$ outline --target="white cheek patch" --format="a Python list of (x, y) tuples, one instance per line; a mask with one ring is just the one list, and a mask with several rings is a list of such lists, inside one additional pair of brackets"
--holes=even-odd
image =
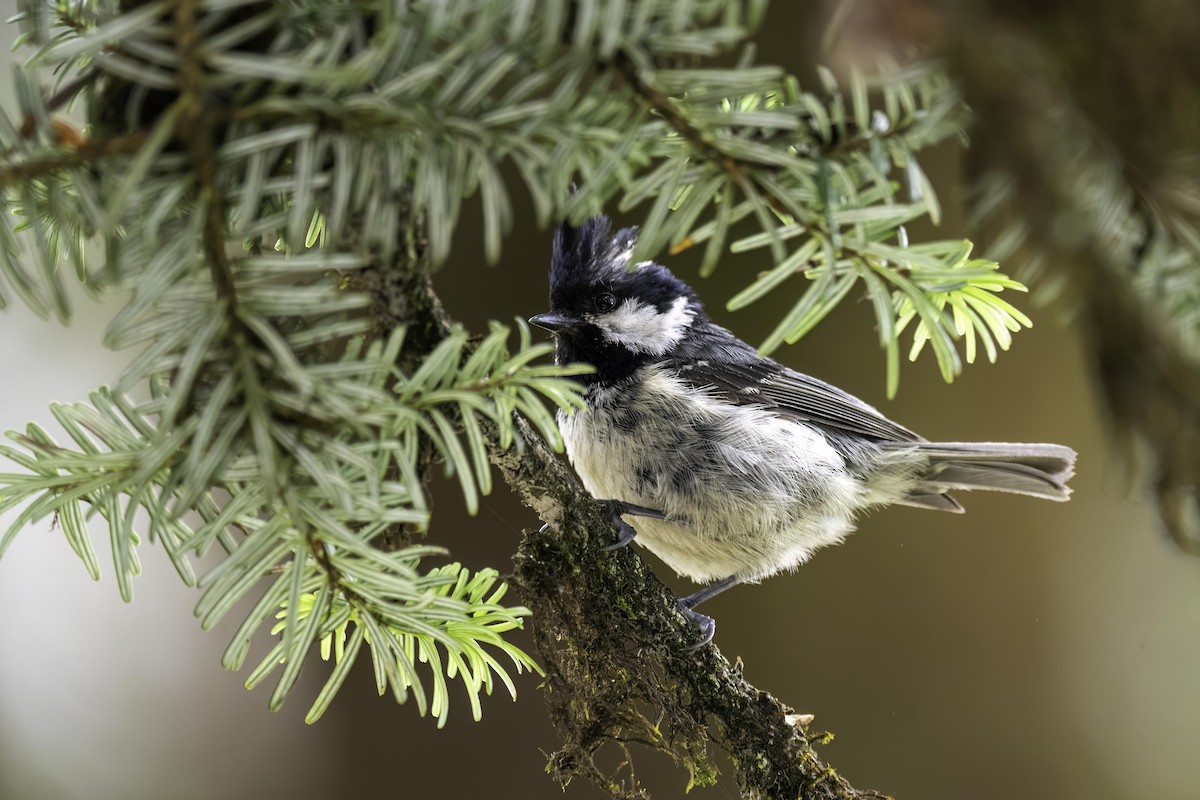
[(679, 296), (668, 310), (661, 312), (654, 306), (642, 304), (633, 299), (628, 299), (612, 311), (593, 317), (591, 321), (600, 329), (607, 340), (636, 351), (658, 355), (662, 355), (682, 339), (694, 317), (693, 311), (688, 308), (688, 298)]

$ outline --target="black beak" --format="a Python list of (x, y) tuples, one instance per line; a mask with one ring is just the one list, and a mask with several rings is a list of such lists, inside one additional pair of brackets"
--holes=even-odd
[(537, 326), (553, 333), (557, 333), (561, 331), (571, 329), (579, 326), (580, 320), (570, 315), (559, 312), (553, 311), (535, 315), (529, 318), (529, 322)]

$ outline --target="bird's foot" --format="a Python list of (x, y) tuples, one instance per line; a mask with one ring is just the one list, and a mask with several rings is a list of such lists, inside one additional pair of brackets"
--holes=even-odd
[(700, 641), (686, 648), (687, 651), (695, 651), (712, 641), (715, 634), (716, 625), (714, 619), (695, 610), (688, 604), (689, 598), (683, 598), (678, 601), (678, 606), (681, 613), (697, 626), (700, 634)]
[(712, 597), (741, 582), (741, 578), (735, 574), (703, 588), (692, 594), (678, 600), (678, 605), (682, 613), (698, 627), (701, 634), (701, 640), (696, 644), (688, 648), (689, 651), (698, 649), (711, 641), (714, 637), (716, 625), (713, 619), (694, 610), (696, 606)]
[(613, 544), (600, 548), (602, 552), (612, 551), (626, 546), (633, 541), (636, 536), (636, 530), (621, 516), (627, 514), (665, 520), (665, 514), (659, 511), (616, 500), (602, 500), (601, 502), (609, 508), (613, 520), (619, 531), (617, 540)]
[(600, 548), (601, 552), (607, 552), (616, 550), (624, 547), (631, 543), (636, 536), (636, 531), (632, 526), (619, 516), (615, 516), (614, 521), (618, 527), (618, 537), (613, 544)]

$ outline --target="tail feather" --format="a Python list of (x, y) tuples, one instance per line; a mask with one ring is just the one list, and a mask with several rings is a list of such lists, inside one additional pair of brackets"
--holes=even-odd
[(1066, 501), (1072, 492), (1066, 484), (1073, 474), (1076, 455), (1071, 448), (1054, 444), (1008, 443), (919, 443), (918, 451), (929, 458), (929, 466), (921, 483), (912, 494), (918, 505), (937, 507), (925, 498), (952, 490), (988, 490), (1023, 494), (1056, 501)]

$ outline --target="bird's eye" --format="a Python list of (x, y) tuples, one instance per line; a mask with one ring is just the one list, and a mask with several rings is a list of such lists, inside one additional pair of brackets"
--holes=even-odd
[(594, 298), (594, 306), (598, 312), (603, 313), (610, 311), (616, 307), (617, 303), (617, 298), (611, 293), (605, 292), (598, 295)]

